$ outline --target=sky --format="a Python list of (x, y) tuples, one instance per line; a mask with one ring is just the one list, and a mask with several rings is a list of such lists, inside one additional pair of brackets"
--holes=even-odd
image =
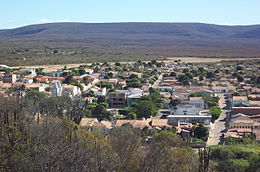
[(92, 23), (125, 22), (195, 22), (226, 25), (243, 25), (260, 24), (260, 0), (0, 0), (0, 29), (6, 29), (19, 27), (34, 24), (58, 22), (79, 22)]

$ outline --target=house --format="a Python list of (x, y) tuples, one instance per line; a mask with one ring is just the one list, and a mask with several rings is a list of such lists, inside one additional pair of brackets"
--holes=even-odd
[(168, 92), (173, 90), (173, 87), (170, 85), (159, 85), (155, 88), (160, 92)]
[(44, 89), (48, 87), (48, 85), (40, 83), (36, 83), (34, 84), (30, 84), (29, 87), (30, 90), (35, 90), (36, 91), (43, 92), (46, 90)]
[(142, 90), (138, 88), (132, 88), (128, 90), (127, 95), (127, 106), (130, 106), (133, 102), (137, 102), (141, 97), (142, 95), (143, 97), (143, 90)]
[(118, 79), (114, 78), (110, 78), (112, 79), (101, 79), (100, 82), (110, 83), (113, 84), (117, 84), (118, 83)]
[(260, 94), (260, 88), (253, 87), (252, 89), (252, 93), (255, 94)]
[(173, 91), (172, 95), (179, 97), (181, 100), (184, 100), (188, 98), (189, 92), (182, 88), (180, 88), (176, 89), (175, 91)]
[(232, 99), (232, 107), (233, 107), (240, 104), (245, 104), (250, 105), (250, 104), (246, 96), (233, 96)]
[(255, 100), (256, 101), (260, 100), (260, 94), (252, 94), (248, 95), (248, 98), (251, 100)]
[(0, 91), (6, 91), (8, 89), (12, 86), (12, 83), (0, 83)]
[(19, 70), (22, 72), (27, 72), (31, 74), (29, 75), (35, 76), (36, 74), (36, 70), (33, 68), (23, 68)]
[(95, 124), (99, 122), (98, 121), (97, 118), (82, 118), (82, 119), (79, 125), (81, 127), (91, 127)]
[(95, 86), (89, 90), (93, 91), (94, 95), (99, 96), (105, 96), (107, 94), (107, 90), (106, 87), (102, 88)]
[(97, 123), (93, 123), (95, 124), (92, 126), (92, 131), (99, 131), (107, 133), (109, 133), (109, 132), (112, 128), (112, 123), (109, 121), (104, 121), (104, 120)]
[(187, 124), (192, 122), (193, 121), (200, 122), (198, 121), (204, 122), (205, 125), (209, 125), (211, 121), (212, 116), (206, 112), (201, 111), (201, 108), (195, 106), (195, 105), (184, 104), (180, 104), (175, 107), (171, 107), (170, 110), (171, 115), (168, 115), (167, 118), (170, 124), (177, 126), (183, 124)]
[(92, 69), (86, 68), (84, 69), (86, 73), (87, 74), (93, 74), (94, 70)]
[(202, 94), (207, 94), (212, 95), (213, 91), (206, 89), (202, 89), (198, 92)]
[(150, 124), (152, 128), (157, 128), (158, 127), (162, 129), (166, 129), (171, 128), (171, 125), (168, 124), (168, 120), (166, 119), (152, 119), (150, 123)]
[(216, 93), (228, 93), (229, 91), (228, 87), (218, 86), (213, 86), (212, 89), (213, 92)]
[(228, 129), (227, 134), (226, 132), (225, 138), (230, 137), (240, 138), (246, 134), (247, 134), (251, 135), (252, 133), (252, 129), (250, 128), (230, 128), (232, 129)]
[(47, 77), (47, 79), (49, 82), (53, 82), (58, 80), (61, 81), (65, 80), (65, 78), (63, 77)]
[(256, 107), (260, 107), (260, 101), (249, 101), (251, 107), (254, 107), (252, 106)]
[(47, 71), (45, 72), (47, 76), (54, 77), (62, 77), (62, 73), (65, 71), (62, 69), (58, 69), (54, 71)]
[(137, 75), (138, 78), (142, 78), (143, 74), (144, 73), (132, 72), (131, 74)]
[(178, 126), (184, 124), (188, 124), (194, 121), (199, 122), (203, 122), (205, 125), (209, 125), (211, 121), (212, 116), (210, 115), (169, 115), (167, 116), (168, 122), (171, 126), (172, 125)]
[(64, 96), (68, 96), (72, 98), (73, 97), (79, 96), (81, 93), (81, 91), (79, 87), (72, 85), (63, 85), (62, 94)]
[(81, 91), (79, 87), (72, 85), (61, 85), (60, 81), (56, 81), (56, 83), (55, 81), (52, 87), (52, 97), (63, 96), (68, 96), (72, 98), (73, 97), (79, 96), (81, 93)]
[(121, 108), (126, 106), (130, 106), (133, 102), (137, 102), (143, 95), (143, 90), (142, 90), (138, 88), (131, 88), (128, 90), (117, 90), (114, 92), (110, 92), (108, 96), (109, 107), (112, 108)]
[(3, 76), (3, 83), (15, 83), (17, 79), (17, 78), (16, 74), (7, 74)]
[(237, 116), (239, 117), (232, 118), (230, 122), (230, 128), (253, 128), (254, 121), (251, 119), (245, 116)]
[(130, 123), (128, 124), (130, 124), (135, 128), (143, 129), (145, 127), (149, 127), (147, 128), (151, 129), (151, 126), (149, 124), (150, 120), (117, 120), (114, 126), (115, 127), (120, 127), (124, 124)]
[(243, 114), (250, 115), (250, 116), (260, 114), (260, 107), (232, 107), (232, 114), (243, 113)]
[(25, 77), (26, 78), (22, 79), (22, 82), (26, 84), (32, 84), (33, 82), (33, 77)]
[(131, 94), (133, 95), (128, 95), (127, 98), (127, 106), (129, 106), (134, 102), (140, 101), (139, 100), (142, 96), (142, 94)]
[(119, 108), (126, 107), (127, 105), (127, 92), (124, 92), (120, 91), (122, 92), (116, 91), (118, 92), (110, 92), (108, 95), (108, 104), (110, 108)]
[(178, 104), (178, 105), (174, 107), (170, 107), (170, 114), (173, 115), (178, 115), (176, 114), (181, 115), (200, 115), (201, 110), (202, 109), (195, 106), (196, 105), (182, 104)]
[(197, 107), (204, 109), (205, 105), (204, 106), (204, 101), (202, 97), (189, 97), (188, 103), (191, 105), (195, 105)]

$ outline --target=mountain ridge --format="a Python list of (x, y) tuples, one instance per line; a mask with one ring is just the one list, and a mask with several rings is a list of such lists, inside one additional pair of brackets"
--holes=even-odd
[[(52, 23), (32, 25), (11, 29), (0, 30), (0, 63), (15, 63), (21, 56), (26, 57), (27, 61), (21, 62), (26, 64), (43, 63), (63, 63), (80, 62), (134, 60), (139, 59), (149, 60), (158, 57), (183, 57), (181, 56), (195, 57), (260, 57), (260, 25), (232, 26), (198, 23), (168, 23), (146, 22), (105, 23), (89, 23), (68, 22), (64, 23)], [(59, 53), (52, 54), (54, 49), (59, 50)]]
[(217, 25), (213, 24), (197, 23), (167, 23), (145, 22), (136, 22), (114, 23), (88, 23), (68, 22), (63, 23), (51, 23), (31, 25), (21, 27), (13, 29), (0, 30), (0, 38), (17, 38), (17, 36), (33, 35), (38, 34), (73, 34), (77, 35), (79, 34), (104, 33), (111, 33), (134, 34), (162, 34), (182, 36), (187, 36), (191, 35), (200, 36), (214, 36), (215, 33), (217, 37), (225, 36), (233, 38), (236, 35), (247, 38), (243, 33), (249, 33), (253, 31), (258, 31), (255, 33), (260, 35), (260, 25), (233, 26)]

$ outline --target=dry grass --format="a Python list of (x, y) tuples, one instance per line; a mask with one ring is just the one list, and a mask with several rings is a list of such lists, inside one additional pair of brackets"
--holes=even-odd
[[(166, 62), (170, 62), (176, 60), (181, 60), (181, 62), (186, 63), (215, 63), (229, 61), (245, 61), (260, 60), (260, 58), (208, 58), (190, 57), (172, 57), (162, 61)], [(89, 65), (92, 63), (77, 63), (73, 64), (69, 64), (51, 65), (36, 65), (24, 66), (22, 67), (31, 68), (44, 68), (47, 72), (50, 71), (54, 71), (58, 69), (62, 68), (65, 66), (67, 66), (67, 68), (77, 67), (81, 65)], [(133, 62), (120, 62), (123, 63), (133, 63), (136, 61), (131, 61)], [(16, 68), (21, 66), (15, 66), (12, 68)], [(150, 61), (146, 61), (144, 62), (148, 62)], [(157, 60), (160, 61), (162, 60)]]

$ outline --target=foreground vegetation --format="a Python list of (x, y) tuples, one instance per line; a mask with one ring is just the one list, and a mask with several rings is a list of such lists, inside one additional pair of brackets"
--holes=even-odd
[[(157, 132), (147, 137), (147, 129), (142, 129), (133, 128), (130, 124), (126, 124), (121, 127), (113, 128), (107, 133), (97, 130), (91, 131), (87, 128), (82, 128), (78, 125), (82, 117), (88, 113), (88, 104), (81, 106), (75, 101), (67, 97), (57, 97), (53, 98), (43, 97), (35, 92), (27, 92), (26, 96), (21, 96), (21, 86), (10, 90), (11, 95), (8, 97), (1, 97), (0, 102), (0, 125), (1, 129), (0, 150), (0, 171), (109, 171), (149, 171), (153, 172), (170, 171), (174, 172), (187, 171), (193, 172), (202, 171), (256, 171), (260, 169), (260, 148), (259, 144), (251, 140), (254, 138), (244, 138), (241, 140), (230, 140), (227, 146), (216, 146), (196, 152), (188, 146), (189, 140), (184, 140), (171, 129)], [(201, 133), (200, 126), (195, 133)], [(102, 104), (101, 97), (98, 101)]]
[(234, 171), (238, 172), (242, 172), (246, 171), (251, 172), (255, 172), (260, 170), (260, 145), (258, 144), (246, 144), (248, 145), (240, 144), (235, 144), (237, 145), (216, 146), (211, 147), (211, 160), (213, 161), (213, 165), (216, 170), (226, 172)]
[(54, 99), (48, 98), (43, 102), (38, 100), (37, 96), (28, 96), (24, 97), (19, 97), (0, 98), (1, 145), (0, 160), (1, 164), (0, 171), (170, 171), (192, 171), (197, 169), (197, 158), (194, 153), (185, 143), (185, 142), (172, 131), (164, 131), (154, 134), (152, 140), (147, 141), (143, 130), (133, 128), (132, 126), (127, 124), (121, 127), (113, 129), (107, 134), (100, 132), (92, 132), (87, 129), (80, 128), (77, 124), (78, 120), (83, 114), (83, 109), (74, 104), (70, 104), (68, 99), (60, 98)]

